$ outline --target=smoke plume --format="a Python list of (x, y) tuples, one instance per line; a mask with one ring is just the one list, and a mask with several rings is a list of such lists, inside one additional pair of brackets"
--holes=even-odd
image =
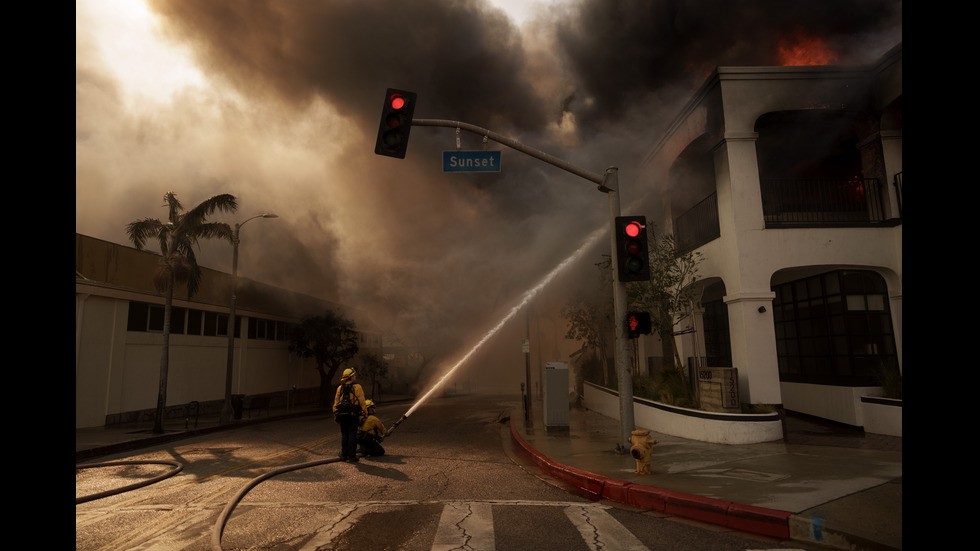
[[(798, 31), (823, 36), (845, 64), (868, 63), (901, 40), (901, 2), (892, 0), (826, 0), (818, 2), (691, 0), (558, 0), (546, 5), (525, 26), (517, 27), (503, 11), (484, 0), (416, 0), (405, 2), (323, 1), (148, 0), (159, 39), (187, 55), (204, 79), (162, 99), (128, 95), (119, 76), (109, 70), (94, 29), (96, 1), (79, 2), (76, 19), (76, 231), (127, 245), (124, 224), (146, 216), (163, 217), (162, 196), (172, 190), (187, 205), (220, 192), (238, 196), (240, 211), (228, 223), (272, 211), (279, 219), (252, 221), (243, 227), (239, 273), (245, 277), (365, 308), (382, 329), (455, 343), (485, 329), (494, 313), (508, 309), (519, 295), (579, 246), (586, 235), (607, 222), (607, 201), (593, 184), (504, 147), (501, 173), (461, 175), (441, 173), (441, 152), (456, 148), (456, 133), (446, 128), (415, 127), (405, 161), (376, 156), (373, 149), (384, 91), (388, 86), (418, 92), (417, 118), (460, 120), (495, 131), (599, 174), (608, 166), (619, 166), (624, 205), (642, 194), (642, 183), (633, 181), (631, 171), (683, 103), (716, 65), (772, 65), (780, 42)], [(208, 244), (199, 257), (206, 266), (230, 271), (231, 253), (227, 244)], [(460, 135), (462, 149), (484, 148), (480, 136)], [(146, 59), (142, 69), (162, 73), (170, 68)]]

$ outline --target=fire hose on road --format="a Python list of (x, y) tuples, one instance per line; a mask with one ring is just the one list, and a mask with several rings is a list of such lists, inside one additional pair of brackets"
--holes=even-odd
[[(303, 463), (280, 468), (267, 472), (252, 480), (238, 492), (222, 511), (212, 531), (211, 548), (215, 551), (221, 551), (221, 539), (224, 528), (234, 509), (249, 491), (265, 480), (284, 473), (311, 467), (343, 461), (340, 457)], [(395, 422), (382, 440), (390, 436), (400, 423), (408, 417), (407, 412)]]
[(181, 464), (175, 461), (166, 460), (154, 461), (117, 461), (80, 465), (76, 465), (76, 470), (82, 469), (108, 467), (126, 465), (134, 465), (157, 464), (173, 466), (174, 469), (152, 478), (126, 486), (89, 495), (76, 498), (76, 505), (101, 498), (126, 492), (155, 483), (175, 475), (180, 472), (184, 468)]

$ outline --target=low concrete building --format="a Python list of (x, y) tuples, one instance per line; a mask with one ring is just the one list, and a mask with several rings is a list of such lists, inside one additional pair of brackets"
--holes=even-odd
[[(160, 255), (76, 234), (76, 341), (75, 356), (76, 428), (145, 420), (156, 411), (162, 340), (164, 298), (152, 285)], [(356, 322), (360, 351), (382, 355), (381, 333), (364, 314), (350, 307), (238, 277), (232, 393), (239, 396), (270, 396), (274, 405), (316, 402), (320, 383), (313, 361), (300, 359), (288, 352), (287, 329), (307, 316), (323, 314), (330, 309)], [(225, 396), (228, 349), (228, 327), (232, 275), (202, 267), (203, 274), (199, 290), (192, 298), (175, 291), (171, 329), (167, 407), (167, 417), (183, 416), (194, 401), (199, 411), (219, 412)]]

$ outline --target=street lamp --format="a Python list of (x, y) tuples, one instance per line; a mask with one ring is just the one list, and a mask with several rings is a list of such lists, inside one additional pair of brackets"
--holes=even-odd
[(249, 218), (240, 223), (236, 223), (232, 239), (233, 252), (232, 280), (228, 332), (227, 363), (226, 371), (225, 398), (220, 417), (221, 424), (226, 424), (231, 421), (232, 413), (231, 391), (232, 385), (235, 330), (236, 299), (239, 238), (240, 228), (249, 221), (258, 218), (278, 218), (277, 214), (266, 213)]

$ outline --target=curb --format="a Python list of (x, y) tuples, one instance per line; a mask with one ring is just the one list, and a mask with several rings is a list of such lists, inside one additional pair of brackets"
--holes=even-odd
[(520, 453), (547, 474), (577, 487), (589, 495), (631, 505), (640, 508), (718, 525), (745, 532), (781, 539), (790, 539), (790, 519), (792, 513), (697, 496), (605, 477), (560, 464), (542, 455), (534, 449), (519, 435), (511, 419), (511, 436)]

